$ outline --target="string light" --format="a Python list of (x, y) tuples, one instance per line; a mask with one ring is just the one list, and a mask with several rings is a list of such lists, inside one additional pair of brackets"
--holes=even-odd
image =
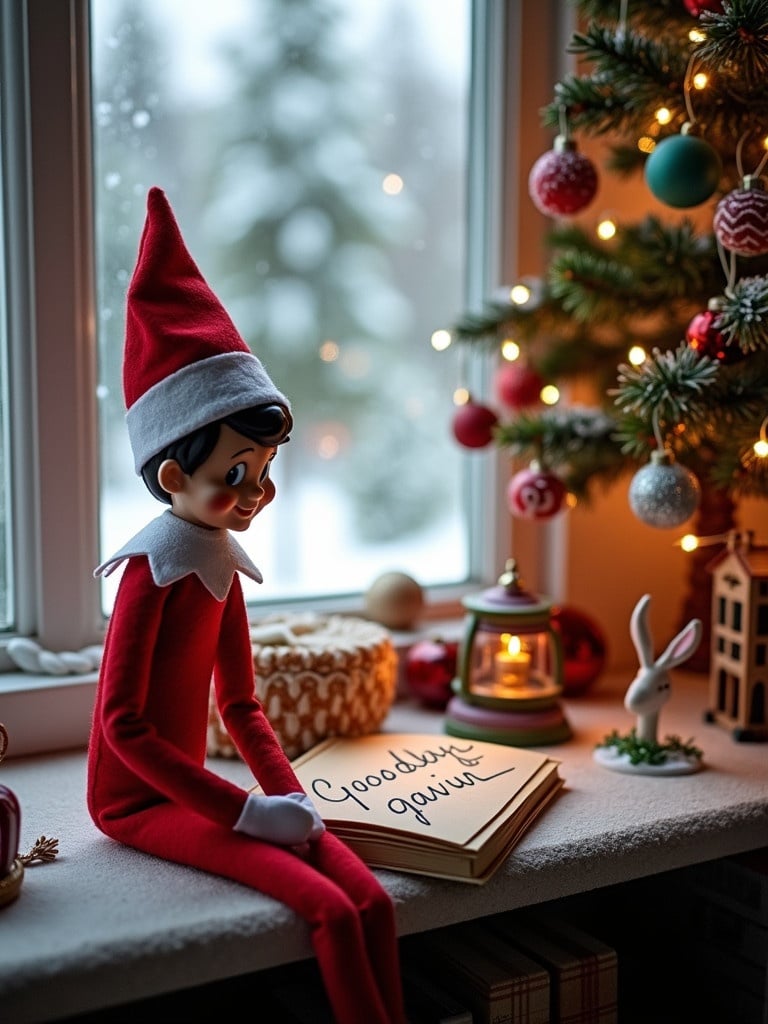
[(456, 406), (462, 406), (468, 404), (470, 397), (469, 391), (464, 387), (457, 387), (453, 394), (453, 401)]
[(666, 125), (672, 120), (672, 112), (666, 107), (661, 107), (656, 110), (654, 116), (657, 122), (661, 125)]
[(520, 346), (512, 339), (506, 339), (502, 342), (501, 349), (501, 355), (506, 361), (513, 362), (517, 360), (520, 356), (521, 352)]
[(760, 428), (759, 439), (753, 444), (753, 451), (758, 458), (764, 458), (768, 457), (768, 416), (763, 421)]
[(451, 332), (445, 329), (437, 329), (431, 336), (431, 344), (434, 350), (440, 352), (447, 350), (450, 346), (452, 342), (452, 337)]
[(694, 88), (700, 91), (706, 88), (709, 79), (706, 73), (700, 72), (694, 75), (692, 79), (692, 84)]
[(632, 366), (640, 366), (647, 360), (647, 354), (643, 347), (635, 344), (629, 351), (627, 359)]
[(729, 533), (700, 537), (693, 534), (686, 534), (673, 543), (687, 553), (692, 553), (701, 547), (714, 545), (723, 543), (728, 540)]
[(596, 229), (596, 233), (599, 238), (604, 241), (609, 240), (615, 236), (617, 229), (616, 224), (609, 216), (599, 222)]
[(527, 303), (531, 297), (531, 291), (529, 287), (521, 282), (511, 287), (509, 294), (509, 297), (512, 302), (517, 305), (523, 305)]
[(558, 388), (554, 385), (548, 384), (541, 389), (540, 398), (543, 404), (550, 406), (556, 405), (560, 398), (560, 393)]

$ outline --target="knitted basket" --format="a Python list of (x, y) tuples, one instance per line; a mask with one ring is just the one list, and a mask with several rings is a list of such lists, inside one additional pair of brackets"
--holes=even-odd
[[(329, 736), (358, 736), (375, 732), (384, 720), (394, 699), (397, 685), (397, 656), (388, 631), (379, 625), (366, 620), (346, 616), (276, 615), (265, 619), (250, 632), (253, 644), (257, 694), (287, 756), (292, 760)], [(207, 740), (207, 755), (235, 758), (239, 755), (221, 720), (212, 687), (210, 697)]]

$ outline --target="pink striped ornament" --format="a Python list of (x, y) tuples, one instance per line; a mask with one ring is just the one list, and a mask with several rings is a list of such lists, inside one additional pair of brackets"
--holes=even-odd
[(722, 246), (737, 255), (748, 257), (768, 254), (768, 195), (761, 180), (747, 176), (743, 180), (741, 187), (732, 191), (718, 202), (713, 223), (714, 231)]

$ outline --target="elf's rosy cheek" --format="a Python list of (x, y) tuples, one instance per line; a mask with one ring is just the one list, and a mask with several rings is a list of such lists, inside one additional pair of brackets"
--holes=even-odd
[(230, 509), (235, 503), (230, 495), (225, 492), (220, 492), (210, 498), (208, 502), (208, 508), (211, 513), (221, 513)]

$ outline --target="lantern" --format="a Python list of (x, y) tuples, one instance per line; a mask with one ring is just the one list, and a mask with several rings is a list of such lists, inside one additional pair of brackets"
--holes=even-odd
[(457, 666), (458, 674), (453, 684), (454, 694), (447, 706), (444, 727), (449, 735), (519, 746), (535, 746), (563, 742), (571, 737), (571, 730), (560, 704), (563, 688), (563, 659), (560, 635), (553, 622), (551, 601), (524, 590), (515, 559), (509, 559), (497, 585), (477, 595), (465, 597), (463, 603), (467, 613)]

